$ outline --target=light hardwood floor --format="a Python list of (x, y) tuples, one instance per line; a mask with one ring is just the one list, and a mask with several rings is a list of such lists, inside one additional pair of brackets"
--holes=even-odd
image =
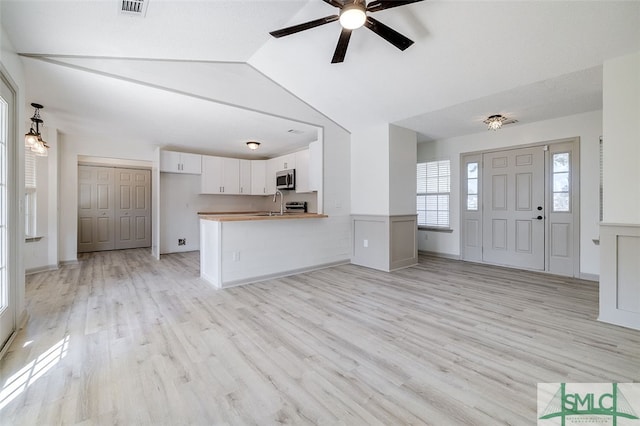
[(166, 255), (157, 263), (145, 249), (83, 254), (79, 264), (27, 277), (27, 297), (30, 319), (0, 364), (0, 423), (14, 425), (75, 424), (346, 424), (523, 425), (536, 423), (536, 383), (541, 382), (635, 382), (640, 380), (640, 332), (597, 322), (597, 283), (421, 256), (419, 266), (388, 274), (350, 264), (217, 292), (198, 278), (198, 253)]

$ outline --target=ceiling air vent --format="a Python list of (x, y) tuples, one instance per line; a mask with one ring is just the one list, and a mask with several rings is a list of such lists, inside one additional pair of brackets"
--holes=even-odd
[(148, 0), (120, 0), (121, 7), (120, 8), (120, 13), (128, 15), (144, 17), (146, 13), (148, 2)]

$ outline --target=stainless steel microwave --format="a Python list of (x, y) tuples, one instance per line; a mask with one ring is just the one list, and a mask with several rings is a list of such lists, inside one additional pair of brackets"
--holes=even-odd
[(291, 190), (295, 189), (295, 169), (287, 169), (289, 170), (284, 170), (276, 172), (276, 188), (280, 190)]

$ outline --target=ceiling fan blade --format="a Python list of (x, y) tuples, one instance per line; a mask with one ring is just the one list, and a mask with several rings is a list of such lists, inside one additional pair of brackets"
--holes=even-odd
[(339, 15), (331, 15), (326, 17), (304, 23), (281, 29), (270, 32), (271, 36), (278, 38), (296, 33), (302, 31), (314, 28), (328, 23), (333, 22), (339, 19)]
[(322, 0), (325, 2), (331, 5), (340, 9), (342, 9), (344, 5), (340, 2), (336, 0)]
[(367, 17), (367, 19), (364, 25), (371, 30), (392, 44), (399, 49), (403, 51), (413, 44), (414, 42), (408, 38), (382, 23), (378, 21), (371, 17)]
[(340, 35), (331, 63), (339, 63), (343, 62), (345, 57), (352, 30), (347, 29), (343, 28)]
[(378, 11), (405, 5), (409, 4), (424, 1), (422, 0), (377, 0), (370, 3), (367, 7), (367, 12), (376, 12)]

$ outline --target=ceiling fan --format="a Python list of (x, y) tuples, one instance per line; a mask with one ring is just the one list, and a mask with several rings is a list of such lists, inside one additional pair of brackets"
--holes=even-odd
[(274, 31), (270, 32), (272, 36), (278, 38), (316, 27), (339, 20), (342, 28), (331, 63), (339, 63), (344, 61), (349, 41), (353, 30), (364, 26), (383, 38), (396, 47), (403, 51), (413, 44), (413, 41), (377, 20), (366, 14), (422, 1), (424, 0), (373, 0), (367, 5), (367, 0), (322, 0), (339, 9), (339, 14), (333, 15)]

